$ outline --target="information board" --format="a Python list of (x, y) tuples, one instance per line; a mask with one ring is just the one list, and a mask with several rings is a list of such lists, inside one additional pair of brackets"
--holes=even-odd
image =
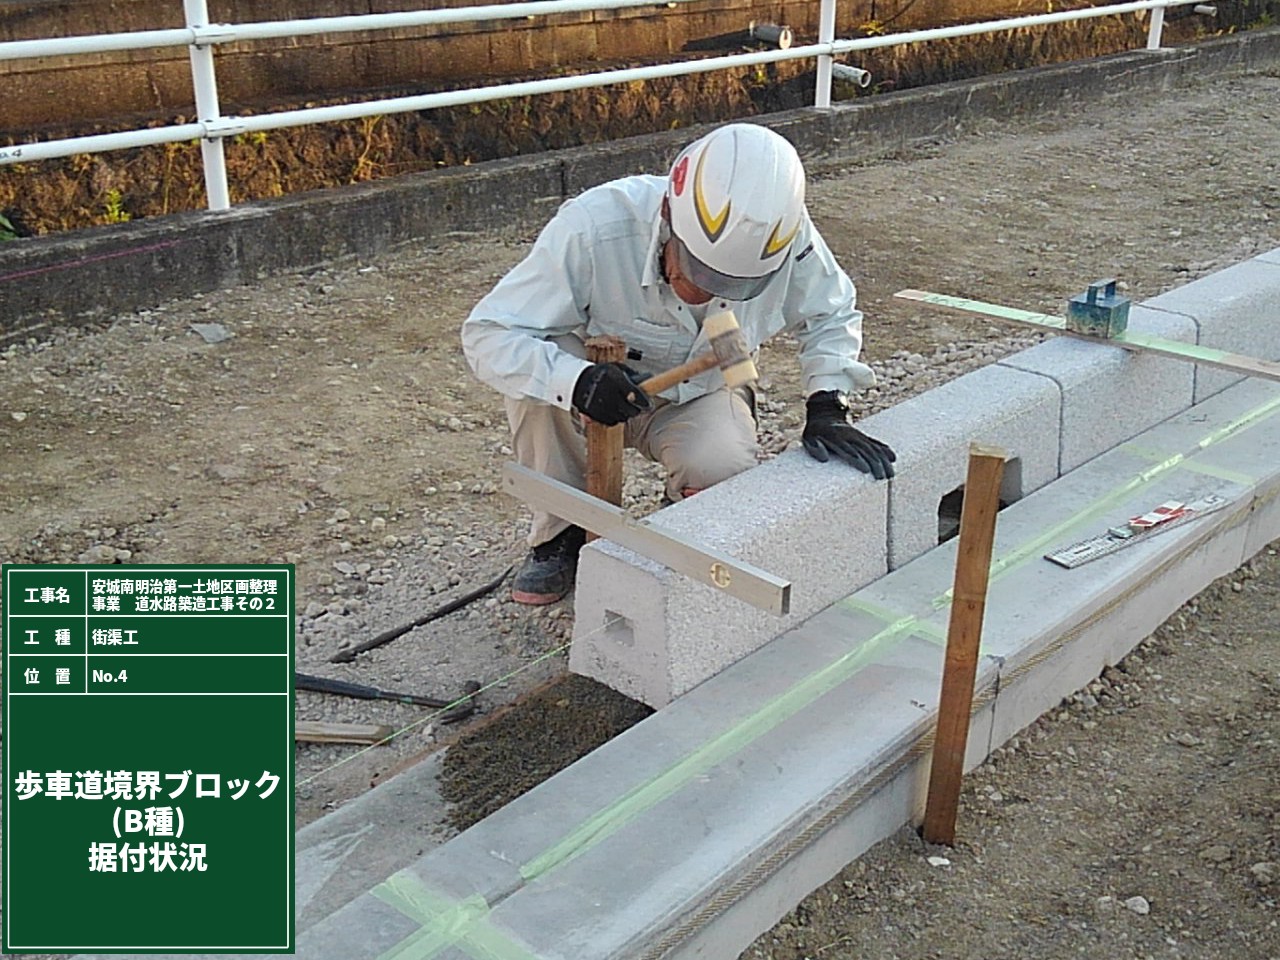
[(3, 587), (4, 699), (3, 945), (6, 952), (292, 952), (294, 948), (293, 776), (294, 578), (292, 566), (2, 566)]

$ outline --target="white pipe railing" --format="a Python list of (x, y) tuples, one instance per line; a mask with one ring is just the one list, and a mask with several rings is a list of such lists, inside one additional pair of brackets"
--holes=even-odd
[[(491, 20), (522, 19), (566, 13), (611, 10), (655, 5), (654, 0), (537, 0), (530, 2), (305, 19), (301, 20), (206, 25), (177, 29), (77, 36), (0, 43), (0, 60), (180, 46), (213, 44), (341, 33), (362, 32)], [(686, 4), (694, 0), (667, 0), (667, 5)]]
[(230, 206), (222, 139), (235, 134), (384, 115), (702, 73), (789, 60), (816, 58), (819, 72), (814, 107), (829, 108), (832, 58), (851, 52), (1151, 10), (1147, 49), (1159, 48), (1165, 8), (1203, 2), (1199, 0), (1147, 0), (847, 40), (834, 40), (835, 0), (822, 0), (819, 43), (802, 46), (570, 76), (249, 116), (221, 117), (211, 49), (216, 43), (482, 20), (521, 18), (559, 13), (654, 5), (652, 0), (556, 0), (435, 10), (229, 25), (208, 25), (206, 0), (184, 0), (187, 29), (137, 32), (0, 43), (0, 60), (185, 45), (190, 51), (199, 122), (0, 147), (0, 165), (201, 139), (209, 209), (224, 210)]
[[(830, 54), (818, 55), (816, 70), (815, 107), (821, 109), (829, 108), (831, 104), (831, 82), (833, 58)], [(819, 31), (818, 40), (819, 45), (829, 44), (835, 41), (836, 13), (836, 0), (823, 0), (820, 9)]]
[(1153, 9), (1148, 30), (1147, 49), (1152, 50), (1159, 49), (1161, 45), (1163, 25), (1166, 9), (1162, 6)]
[[(189, 50), (198, 121), (206, 125), (221, 118), (212, 45), (197, 43), (190, 46)], [(223, 138), (206, 136), (201, 139), (202, 158), (209, 209), (216, 211), (230, 209), (230, 201)], [(184, 0), (184, 13), (188, 27), (194, 31), (208, 25), (207, 0)]]

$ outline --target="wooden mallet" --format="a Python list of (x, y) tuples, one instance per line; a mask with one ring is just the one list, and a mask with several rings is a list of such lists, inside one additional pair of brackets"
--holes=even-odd
[(651, 397), (677, 384), (718, 366), (728, 387), (735, 388), (756, 381), (758, 373), (735, 315), (732, 311), (724, 311), (705, 318), (703, 326), (712, 350), (685, 363), (647, 379), (640, 386)]
[[(712, 350), (685, 363), (645, 380), (640, 387), (651, 396), (718, 366), (727, 385), (732, 389), (758, 380), (758, 373), (733, 311), (725, 311), (708, 317), (702, 324)], [(623, 428), (621, 424), (610, 427), (591, 422), (586, 427), (587, 453), (587, 493), (616, 505), (621, 505), (622, 482)], [(586, 340), (587, 358), (593, 362), (625, 362), (625, 344), (618, 337), (602, 336)]]

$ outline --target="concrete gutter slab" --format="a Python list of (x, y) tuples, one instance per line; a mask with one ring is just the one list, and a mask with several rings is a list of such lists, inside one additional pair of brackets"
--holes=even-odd
[[(923, 771), (936, 707), (957, 542), (951, 541), (832, 606), (702, 684), (653, 716), (312, 928), (301, 952), (316, 957), (374, 957), (411, 947), (419, 958), (475, 956), (574, 958), (733, 956), (806, 893), (875, 842), (918, 814), (923, 798)], [(969, 765), (1129, 650), (1185, 599), (1247, 558), (1246, 539), (1280, 535), (1280, 509), (1254, 510), (1258, 497), (1280, 486), (1280, 387), (1254, 381), (1230, 389), (1014, 503), (1001, 513)], [(1071, 571), (1041, 560), (1043, 551), (1070, 543), (1164, 500), (1209, 492), (1235, 497), (1232, 506)], [(1153, 465), (1150, 451), (1167, 453)]]
[(438, 777), (443, 754), (437, 753), (328, 815), (298, 830), (295, 846), (296, 914), (300, 930), (327, 916), (368, 890), (370, 876), (385, 877), (404, 867), (454, 834), (443, 827), (445, 806), (438, 793)]
[(1280, 441), (1268, 427), (1280, 406), (1280, 384), (1254, 379), (1244, 381), (1224, 396), (1213, 398), (1121, 448), (1146, 457), (1156, 457), (1162, 450), (1174, 448), (1181, 434), (1196, 427), (1205, 428), (1201, 416), (1208, 417), (1207, 423), (1224, 424), (1232, 432), (1206, 445), (1191, 461), (1178, 465), (1180, 469), (1229, 480), (1247, 488), (1251, 497), (1246, 538), (1243, 548), (1244, 557), (1251, 556), (1275, 538), (1274, 530), (1280, 510), (1280, 476), (1276, 476), (1275, 465), (1280, 462)]

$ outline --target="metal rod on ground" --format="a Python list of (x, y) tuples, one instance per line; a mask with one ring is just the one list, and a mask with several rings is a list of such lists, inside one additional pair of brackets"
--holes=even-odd
[[(622, 501), (622, 476), (624, 437), (624, 425), (611, 426), (590, 422), (586, 426), (587, 462), (586, 490), (590, 495), (619, 507)], [(585, 341), (588, 360), (594, 363), (624, 362), (626, 357), (625, 341), (615, 336), (605, 335), (590, 338)], [(589, 531), (588, 540), (595, 539), (598, 533)]]
[(985, 606), (1001, 482), (1007, 453), (995, 447), (972, 443), (963, 500), (955, 577), (935, 740), (922, 835), (928, 843), (954, 844), (957, 812), (967, 744), (974, 685)]

